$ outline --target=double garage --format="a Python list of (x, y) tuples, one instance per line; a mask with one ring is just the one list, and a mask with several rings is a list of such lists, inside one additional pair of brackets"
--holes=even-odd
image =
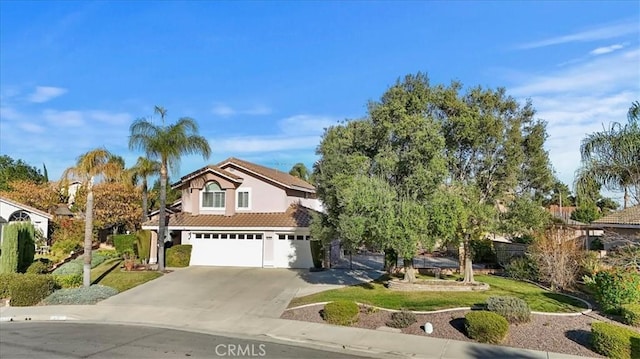
[(279, 268), (308, 268), (313, 266), (310, 245), (311, 236), (307, 233), (279, 231), (197, 231), (184, 231), (180, 234), (181, 244), (192, 244), (192, 249), (190, 265)]

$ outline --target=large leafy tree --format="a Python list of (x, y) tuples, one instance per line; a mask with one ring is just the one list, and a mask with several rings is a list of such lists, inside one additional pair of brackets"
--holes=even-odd
[(159, 174), (160, 170), (160, 163), (141, 156), (138, 159), (136, 163), (130, 170), (133, 176), (133, 181), (136, 183), (140, 182), (142, 195), (142, 209), (141, 222), (143, 223), (148, 220), (149, 207), (148, 202), (148, 193), (149, 195), (148, 181), (149, 177)]
[(62, 183), (66, 183), (70, 179), (77, 179), (81, 181), (86, 193), (84, 246), (83, 285), (89, 287), (91, 282), (90, 278), (91, 260), (93, 238), (93, 226), (94, 194), (93, 189), (95, 181), (99, 179), (106, 181), (110, 181), (123, 178), (122, 173), (123, 166), (119, 159), (110, 152), (103, 148), (97, 148), (79, 156), (74, 166), (64, 170)]
[(628, 120), (627, 124), (614, 123), (608, 128), (603, 129), (603, 131), (593, 133), (584, 138), (581, 145), (581, 154), (582, 166), (577, 170), (576, 185), (578, 196), (590, 189), (593, 181), (611, 191), (624, 192), (624, 209), (632, 202), (640, 203), (640, 120), (638, 116), (638, 102), (634, 102), (628, 112)]
[(11, 189), (10, 182), (17, 181), (30, 181), (39, 184), (46, 182), (45, 176), (41, 174), (40, 170), (34, 167), (29, 165), (20, 159), (16, 160), (7, 155), (2, 155), (0, 158), (0, 191), (7, 191)]
[(24, 204), (50, 213), (60, 202), (60, 197), (59, 193), (47, 183), (43, 183), (39, 184), (29, 180), (17, 180), (9, 183), (9, 190), (0, 190), (0, 195)]
[[(183, 155), (200, 154), (206, 159), (210, 156), (211, 150), (206, 139), (198, 134), (198, 126), (195, 120), (187, 117), (183, 117), (173, 124), (165, 124), (167, 110), (157, 105), (153, 111), (159, 115), (162, 123), (158, 125), (145, 118), (134, 121), (130, 127), (129, 147), (133, 150), (143, 150), (148, 159), (160, 161), (160, 213), (165, 214), (168, 174), (169, 170), (178, 171), (180, 160)], [(158, 271), (164, 271), (164, 241), (166, 233), (166, 220), (164, 215), (159, 215), (158, 242)]]

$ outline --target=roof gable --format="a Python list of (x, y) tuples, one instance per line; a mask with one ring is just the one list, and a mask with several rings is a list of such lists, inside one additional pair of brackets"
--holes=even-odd
[(242, 183), (243, 178), (227, 171), (217, 166), (208, 165), (184, 176), (183, 176), (179, 182), (173, 184), (172, 187), (178, 187), (184, 184), (192, 179), (200, 176), (204, 174), (211, 173), (215, 175), (219, 176), (228, 180), (235, 183)]
[(0, 196), (0, 200), (14, 206), (19, 208), (30, 212), (35, 213), (46, 218), (50, 220), (54, 218), (53, 217), (52, 215), (48, 213), (30, 206), (11, 200), (5, 197)]
[(315, 187), (309, 183), (299, 178), (278, 170), (231, 157), (219, 163), (217, 167), (224, 169), (232, 166), (248, 172), (257, 176), (271, 181), (290, 189), (306, 192), (315, 193)]

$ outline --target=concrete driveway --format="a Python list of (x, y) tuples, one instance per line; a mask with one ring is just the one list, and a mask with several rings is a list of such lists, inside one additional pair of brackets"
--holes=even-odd
[(223, 314), (228, 313), (239, 313), (276, 318), (281, 314), (300, 288), (309, 285), (299, 275), (298, 271), (283, 269), (271, 269), (220, 267), (200, 267), (196, 266), (179, 269), (162, 277), (102, 301), (97, 305), (112, 306), (148, 306), (167, 307)]

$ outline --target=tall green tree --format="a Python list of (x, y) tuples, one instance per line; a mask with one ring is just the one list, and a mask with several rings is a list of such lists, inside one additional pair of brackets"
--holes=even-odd
[(636, 100), (628, 111), (628, 120), (627, 124), (614, 123), (608, 128), (603, 129), (603, 131), (593, 133), (584, 138), (581, 145), (581, 167), (577, 170), (576, 181), (576, 186), (579, 196), (590, 188), (591, 181), (595, 180), (599, 184), (611, 191), (624, 193), (624, 209), (632, 202), (640, 203), (640, 120), (638, 116), (638, 104)]
[(289, 172), (290, 175), (297, 177), (306, 181), (308, 181), (310, 176), (309, 170), (307, 168), (303, 163), (296, 163), (291, 169)]
[(11, 190), (10, 182), (27, 180), (39, 184), (46, 182), (45, 177), (41, 174), (40, 170), (26, 163), (22, 159), (15, 160), (7, 155), (0, 155), (0, 191), (7, 191)]
[(142, 209), (141, 222), (145, 223), (148, 219), (149, 208), (148, 203), (148, 181), (149, 177), (154, 176), (160, 173), (160, 163), (141, 156), (138, 159), (135, 165), (130, 169), (133, 175), (134, 183), (141, 183), (142, 201)]
[(96, 180), (110, 180), (118, 178), (122, 178), (122, 171), (123, 167), (117, 157), (107, 150), (103, 148), (97, 148), (79, 156), (76, 162), (75, 166), (68, 168), (64, 171), (62, 183), (67, 183), (71, 179), (76, 179), (81, 181), (82, 185), (86, 192), (85, 225), (84, 242), (83, 285), (88, 288), (91, 283), (90, 275), (93, 237), (93, 224), (94, 196), (93, 187)]
[[(198, 134), (198, 126), (195, 120), (187, 117), (183, 117), (173, 124), (165, 124), (167, 111), (163, 107), (155, 106), (154, 110), (155, 114), (159, 115), (162, 123), (157, 125), (144, 118), (134, 121), (130, 127), (129, 148), (133, 150), (143, 150), (148, 159), (160, 161), (160, 213), (164, 214), (166, 209), (166, 201), (168, 170), (178, 171), (180, 160), (183, 155), (201, 154), (205, 160), (210, 156), (211, 150), (206, 139)], [(167, 229), (164, 215), (160, 215), (159, 219), (158, 240), (158, 271), (164, 271), (165, 262), (164, 253), (164, 242)]]

